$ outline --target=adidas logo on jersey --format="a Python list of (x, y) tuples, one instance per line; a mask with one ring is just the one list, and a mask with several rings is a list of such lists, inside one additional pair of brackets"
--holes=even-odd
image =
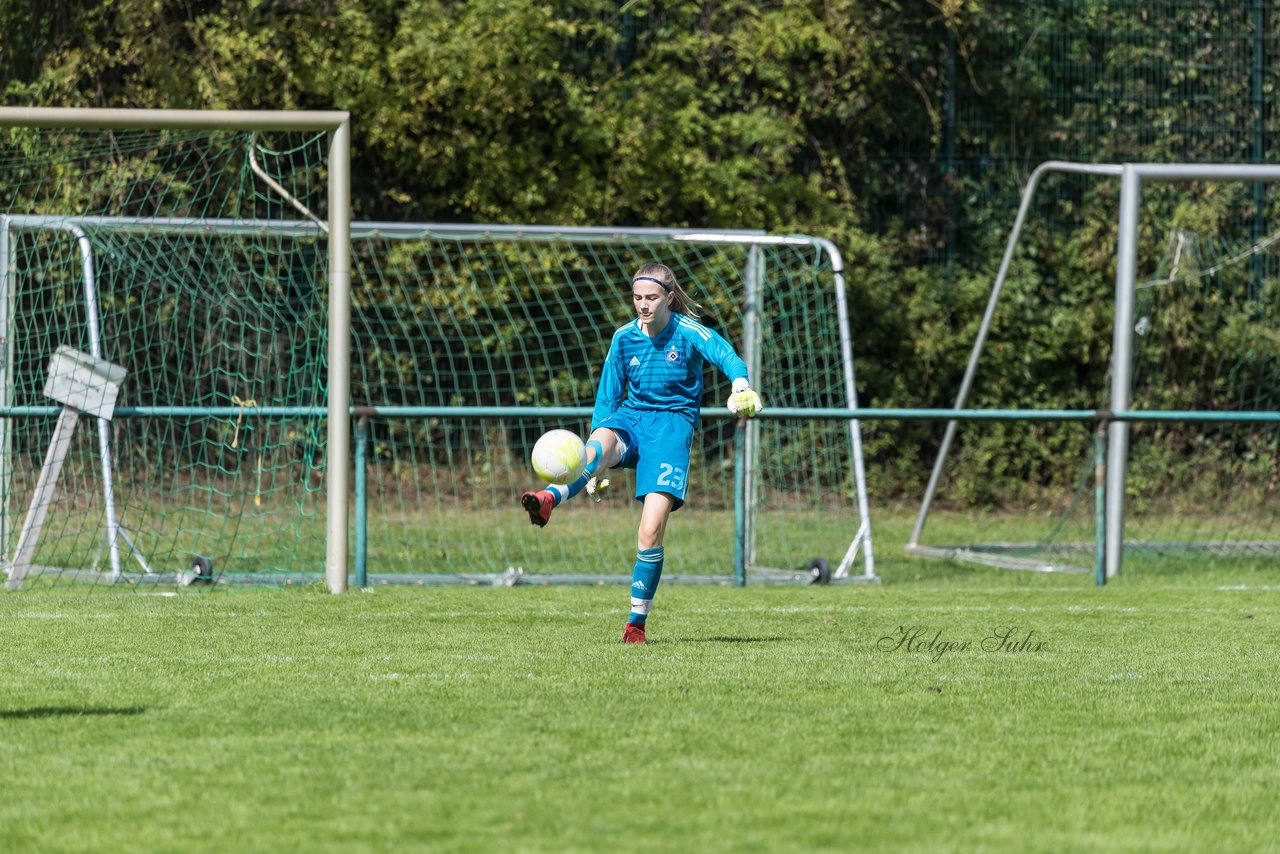
[(640, 366), (641, 363), (637, 356), (633, 356), (629, 363), (629, 366)]

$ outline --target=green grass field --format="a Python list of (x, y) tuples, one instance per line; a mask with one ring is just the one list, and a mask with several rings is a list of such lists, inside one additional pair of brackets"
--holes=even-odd
[(0, 594), (0, 783), (0, 850), (301, 850), (584, 851), (605, 850), (882, 851), (1273, 850), (1280, 835), (1276, 758), (1280, 753), (1280, 568), (1191, 564), (1153, 568), (1097, 589), (1089, 576), (1020, 574), (901, 558), (906, 516), (878, 526), (881, 585), (722, 588), (671, 585), (661, 589), (646, 648), (619, 645), (627, 594), (622, 587), (390, 588), (333, 597), (316, 588), (151, 595), (71, 586)]

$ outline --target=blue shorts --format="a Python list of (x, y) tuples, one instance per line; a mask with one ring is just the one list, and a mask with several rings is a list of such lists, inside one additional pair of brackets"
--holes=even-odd
[(640, 502), (650, 492), (663, 492), (675, 498), (674, 511), (684, 505), (694, 426), (688, 417), (675, 412), (634, 410), (622, 408), (602, 419), (594, 426), (610, 429), (626, 444), (626, 451), (617, 468), (635, 468), (635, 498)]

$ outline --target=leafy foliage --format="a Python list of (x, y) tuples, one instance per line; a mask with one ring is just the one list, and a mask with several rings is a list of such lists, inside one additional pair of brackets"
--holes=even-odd
[[(346, 108), (354, 117), (357, 218), (386, 220), (744, 227), (815, 233), (832, 238), (847, 255), (863, 403), (882, 406), (951, 405), (1025, 177), (1043, 159), (1265, 161), (1276, 127), (1274, 58), (1280, 16), (1258, 14), (1253, 4), (1217, 2), (900, 0), (775, 3), (584, 0), (553, 4), (527, 0), (362, 0), (355, 2), (168, 0), (82, 0), (48, 9), (29, 0), (0, 0), (0, 90), (9, 104), (266, 109)], [(1035, 223), (996, 323), (1010, 337), (984, 354), (976, 405), (1095, 407), (1107, 381), (1115, 188), (1104, 183), (1063, 188), (1049, 219)], [(1238, 341), (1243, 365), (1231, 377), (1187, 365), (1185, 405), (1219, 405), (1262, 356), (1246, 326), (1191, 304), (1182, 307), (1184, 339), (1203, 340), (1225, 323), (1217, 348)], [(880, 490), (914, 493), (937, 440), (936, 425), (869, 425), (868, 444)], [(1012, 480), (1052, 486), (1075, 476), (1052, 461), (1069, 441), (1032, 434), (1014, 443), (996, 431), (965, 452), (1000, 462)], [(1229, 221), (1267, 220), (1256, 199), (1202, 199), (1168, 217), (1209, 235)], [(1154, 354), (1185, 360), (1167, 330)], [(991, 462), (968, 487), (976, 496), (990, 485)], [(1250, 268), (1274, 290), (1275, 264)], [(457, 294), (459, 311), (480, 310), (474, 294)], [(404, 363), (403, 354), (379, 354), (385, 365)], [(1157, 250), (1166, 233), (1145, 236)]]

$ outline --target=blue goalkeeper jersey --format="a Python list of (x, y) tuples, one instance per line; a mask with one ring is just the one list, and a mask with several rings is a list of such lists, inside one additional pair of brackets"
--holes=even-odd
[(723, 337), (686, 315), (672, 312), (669, 321), (660, 334), (651, 338), (642, 331), (638, 318), (615, 331), (601, 374), (593, 415), (592, 430), (603, 419), (620, 408), (647, 411), (672, 411), (686, 415), (693, 423), (697, 424), (703, 391), (704, 362), (711, 362), (731, 380), (748, 378), (747, 366)]

